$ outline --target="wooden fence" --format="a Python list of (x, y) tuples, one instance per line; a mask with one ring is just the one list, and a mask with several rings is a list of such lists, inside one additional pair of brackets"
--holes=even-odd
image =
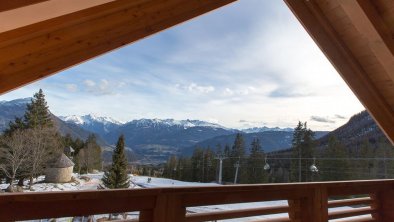
[[(188, 221), (186, 222), (209, 221), (277, 214), (286, 215), (272, 219), (258, 220), (268, 222), (321, 222), (333, 219), (346, 218), (351, 222), (380, 221), (394, 222), (394, 180), (372, 180), (366, 181), (328, 182), (308, 183), (276, 184), (199, 187), (156, 188), (140, 189), (56, 192), (34, 193), (0, 194), (0, 221), (9, 221), (67, 217), (74, 216), (138, 211), (140, 212), (138, 221), (169, 222)], [(187, 207), (269, 201), (286, 199), (287, 205), (231, 210), (227, 210), (199, 213), (187, 213)], [(365, 217), (353, 217), (365, 214)]]

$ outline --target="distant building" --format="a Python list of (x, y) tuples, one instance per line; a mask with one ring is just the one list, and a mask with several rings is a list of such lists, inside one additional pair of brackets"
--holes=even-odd
[(45, 180), (46, 182), (55, 183), (61, 183), (70, 182), (72, 177), (73, 170), (74, 164), (71, 159), (67, 157), (63, 152), (59, 157), (49, 164), (46, 170), (45, 176)]
[(71, 158), (75, 155), (74, 154), (75, 150), (70, 146), (68, 146), (64, 148), (64, 154)]

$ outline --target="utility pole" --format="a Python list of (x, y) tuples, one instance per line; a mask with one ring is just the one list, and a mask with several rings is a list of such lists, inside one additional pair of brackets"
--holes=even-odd
[(217, 155), (215, 159), (218, 159), (219, 161), (219, 174), (218, 183), (221, 184), (222, 184), (222, 168), (223, 160), (227, 158), (228, 157), (226, 157), (223, 155)]
[(240, 165), (240, 161), (239, 159), (236, 163), (235, 165), (234, 163), (234, 166), (236, 169), (234, 181), (234, 184), (238, 183), (237, 182), (238, 172)]

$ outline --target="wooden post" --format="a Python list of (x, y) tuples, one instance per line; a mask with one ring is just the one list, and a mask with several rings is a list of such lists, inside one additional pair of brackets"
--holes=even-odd
[(311, 221), (318, 222), (324, 222), (328, 221), (328, 201), (327, 188), (323, 186), (319, 186), (314, 189), (314, 191), (312, 201), (312, 206), (310, 206), (312, 210), (313, 220)]
[(377, 194), (375, 193), (369, 195), (372, 200), (371, 207), (372, 209), (376, 210), (376, 213), (373, 213), (371, 214), (372, 218), (376, 220), (377, 221), (381, 221), (379, 202), (379, 198)]
[(145, 211), (140, 211), (139, 220), (137, 221), (142, 222), (151, 222), (152, 220), (153, 215), (151, 214), (153, 214), (152, 210), (143, 210)]
[(186, 208), (187, 207), (183, 206), (182, 200), (182, 196), (180, 195), (172, 194), (174, 195), (169, 195), (167, 199), (165, 221), (182, 222), (184, 222), (186, 218), (185, 216), (186, 214)]
[(327, 190), (324, 186), (319, 186), (311, 190), (305, 191), (303, 190), (298, 192), (305, 192), (305, 197), (300, 198), (295, 200), (289, 200), (288, 202), (290, 209), (289, 213), (289, 217), (290, 221), (311, 222), (324, 222), (328, 221), (328, 203)]
[(291, 222), (296, 221), (301, 221), (300, 208), (300, 204), (301, 200), (288, 200), (288, 204), (290, 209), (289, 212), (289, 218)]
[(169, 204), (168, 200), (168, 196), (164, 194), (159, 194), (156, 200), (155, 209), (154, 207), (153, 216), (153, 222), (164, 222), (166, 221), (166, 217), (167, 209), (169, 208), (168, 204)]
[(377, 207), (379, 220), (377, 221), (388, 222), (394, 221), (394, 189), (393, 185), (386, 185), (384, 189), (380, 190), (379, 190), (377, 194), (373, 195), (374, 200), (373, 207)]

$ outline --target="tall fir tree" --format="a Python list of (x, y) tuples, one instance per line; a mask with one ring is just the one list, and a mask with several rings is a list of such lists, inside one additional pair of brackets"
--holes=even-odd
[[(231, 150), (230, 157), (230, 161), (229, 161), (231, 164), (230, 169), (232, 169), (232, 174), (233, 182), (239, 183), (243, 183), (246, 179), (246, 171), (244, 167), (245, 165), (244, 161), (245, 155), (245, 142), (242, 134), (241, 133), (237, 133), (234, 143)], [(236, 166), (238, 165), (238, 173), (235, 171), (237, 171)], [(237, 176), (237, 178), (234, 177)]]
[(307, 122), (303, 123), (299, 121), (298, 125), (294, 130), (292, 142), (292, 157), (290, 173), (290, 180), (294, 182), (305, 182), (313, 180), (314, 173), (311, 172), (309, 168), (313, 163), (314, 151), (315, 148), (314, 133), (313, 131), (307, 128)]
[[(23, 181), (26, 176), (30, 177), (31, 184), (33, 180), (33, 176), (39, 173), (42, 173), (45, 164), (47, 164), (48, 160), (59, 154), (59, 146), (55, 145), (54, 144), (61, 140), (56, 130), (52, 129), (53, 124), (47, 103), (42, 88), (37, 93), (36, 92), (28, 105), (27, 103), (25, 114), (23, 118), (16, 118), (14, 122), (10, 122), (8, 129), (5, 130), (5, 135), (10, 136), (16, 131), (21, 130), (28, 132), (29, 131), (34, 131), (35, 136), (30, 138), (40, 141), (47, 141), (45, 142), (40, 142), (39, 145), (32, 145), (26, 151), (31, 156), (30, 161), (26, 162), (24, 168), (20, 170), (18, 177), (19, 181), (18, 184), (23, 186)], [(51, 144), (47, 142), (51, 140)], [(33, 142), (29, 143), (33, 144)]]
[(351, 176), (348, 171), (349, 161), (348, 163), (347, 157), (346, 150), (343, 144), (334, 136), (330, 136), (327, 148), (323, 152), (323, 160), (321, 160), (319, 164), (320, 166), (321, 180), (326, 181), (335, 181), (348, 180)]
[(126, 157), (124, 148), (125, 144), (123, 135), (121, 135), (118, 140), (117, 144), (112, 157), (112, 164), (110, 169), (104, 173), (104, 175), (102, 179), (103, 183), (106, 187), (111, 189), (124, 188), (128, 188), (130, 183), (129, 178), (127, 172), (127, 168), (128, 162)]
[(260, 183), (267, 182), (267, 174), (264, 170), (263, 168), (264, 162), (264, 152), (261, 146), (260, 141), (257, 137), (252, 141), (251, 145), (250, 154), (247, 163), (247, 183)]
[(376, 157), (380, 158), (380, 162), (379, 160), (377, 164), (378, 166), (378, 177), (376, 178), (382, 179), (394, 178), (394, 172), (390, 169), (394, 169), (394, 163), (393, 159), (394, 155), (393, 145), (385, 138), (381, 137), (378, 141), (376, 153)]
[(233, 166), (231, 165), (233, 161), (229, 158), (231, 158), (231, 149), (229, 145), (227, 144), (226, 143), (223, 153), (225, 155), (223, 156), (227, 158), (223, 160), (222, 165), (222, 181), (224, 182), (228, 182), (232, 181), (234, 177), (233, 170)]
[(26, 126), (23, 119), (18, 117), (16, 117), (14, 121), (10, 121), (9, 124), (8, 128), (4, 130), (4, 135), (7, 136), (11, 136), (14, 132), (18, 130), (22, 130), (26, 128)]
[(195, 181), (202, 182), (203, 178), (203, 173), (202, 175), (203, 169), (203, 160), (204, 150), (200, 147), (196, 147), (191, 158), (192, 172), (192, 180)]
[(41, 127), (51, 127), (54, 125), (53, 124), (44, 94), (42, 89), (40, 89), (39, 92), (35, 93), (32, 99), (30, 104), (27, 104), (27, 107), (26, 112), (24, 116), (24, 119), (26, 127), (31, 129)]

